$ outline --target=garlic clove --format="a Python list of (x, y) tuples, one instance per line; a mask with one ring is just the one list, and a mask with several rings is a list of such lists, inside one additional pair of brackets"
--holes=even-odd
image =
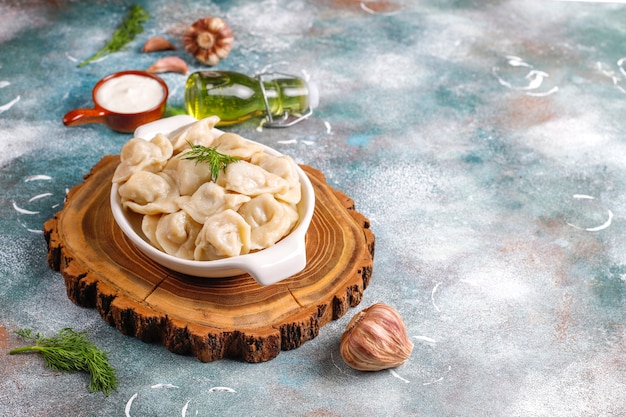
[(230, 27), (221, 19), (217, 17), (208, 17), (195, 21), (191, 26), (187, 28), (183, 36), (183, 41), (185, 46), (185, 50), (194, 56), (205, 65), (212, 66), (216, 65), (230, 53), (234, 39)]
[(404, 323), (399, 313), (392, 307), (382, 303), (377, 303), (356, 314), (349, 322), (342, 336), (340, 344), (340, 353), (346, 364), (357, 370), (366, 371), (376, 371), (396, 367), (404, 363), (409, 358), (413, 348), (413, 344), (408, 337)]
[(163, 37), (152, 37), (146, 41), (142, 49), (143, 52), (151, 52), (167, 50), (174, 50), (177, 48)]
[(170, 57), (165, 57), (158, 60), (151, 66), (147, 70), (147, 72), (153, 73), (176, 72), (185, 75), (188, 73), (188, 67), (185, 61), (178, 57), (174, 56), (168, 56)]

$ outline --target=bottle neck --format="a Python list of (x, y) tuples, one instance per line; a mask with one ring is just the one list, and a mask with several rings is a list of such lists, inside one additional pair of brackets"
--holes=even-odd
[(281, 74), (277, 76), (271, 74), (259, 76), (260, 84), (266, 100), (269, 113), (273, 116), (282, 116), (286, 113), (290, 115), (296, 115), (304, 113), (309, 108), (309, 90), (306, 82), (301, 78), (286, 76)]

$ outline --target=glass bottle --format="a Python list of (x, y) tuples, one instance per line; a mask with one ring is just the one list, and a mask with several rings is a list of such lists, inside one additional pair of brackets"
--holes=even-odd
[(185, 108), (189, 114), (198, 119), (214, 115), (221, 117), (218, 126), (230, 125), (244, 121), (256, 116), (266, 116), (265, 126), (274, 127), (281, 127), (290, 126), (309, 116), (318, 103), (318, 92), (315, 85), (295, 76), (279, 73), (272, 73), (262, 74), (252, 77), (240, 73), (229, 71), (197, 71), (188, 77), (185, 87)]

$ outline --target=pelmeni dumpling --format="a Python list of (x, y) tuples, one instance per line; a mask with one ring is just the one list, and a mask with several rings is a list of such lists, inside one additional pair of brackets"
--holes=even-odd
[(195, 241), (196, 246), (194, 256), (195, 260), (215, 260), (239, 255), (249, 253), (250, 247), (250, 237), (251, 227), (238, 213), (231, 209), (227, 209), (208, 218), (202, 228)]
[(143, 215), (141, 227), (144, 234), (147, 237), (149, 242), (159, 250), (164, 251), (164, 250), (158, 242), (156, 236), (156, 230), (160, 219), (162, 215), (160, 214), (154, 215)]
[(162, 215), (158, 221), (154, 236), (160, 247), (168, 254), (184, 259), (193, 260), (195, 247), (196, 238), (202, 227), (202, 226), (191, 219), (183, 210), (174, 213)]
[(178, 210), (178, 206), (176, 202), (178, 195), (178, 189), (174, 181), (167, 174), (161, 173), (156, 174), (148, 171), (138, 171), (131, 175), (128, 180), (119, 186), (119, 193), (123, 206), (137, 213), (147, 214), (171, 213)]
[(238, 135), (233, 133), (224, 133), (217, 138), (214, 142), (213, 145), (218, 152), (242, 159), (243, 160), (250, 160), (252, 156), (263, 151), (262, 146), (250, 142)]
[(217, 179), (217, 184), (228, 190), (251, 196), (255, 196), (266, 193), (275, 194), (281, 194), (287, 192), (289, 188), (287, 181), (280, 177), (267, 171), (260, 167), (245, 161), (238, 161), (227, 166)]
[(178, 198), (177, 202), (179, 207), (197, 222), (203, 224), (211, 216), (221, 211), (228, 209), (232, 209), (237, 211), (242, 204), (251, 200), (249, 196), (236, 193), (227, 193), (224, 188), (212, 182), (206, 182), (198, 188), (192, 196), (183, 196)]
[(197, 161), (183, 159), (176, 157), (171, 159), (165, 169), (166, 172), (171, 173), (174, 171), (173, 175), (176, 180), (179, 190), (180, 195), (191, 195), (204, 183), (211, 181), (211, 171), (206, 164), (195, 162)]
[(113, 183), (120, 183), (127, 180), (133, 173), (143, 170), (143, 171), (158, 172), (163, 168), (173, 153), (173, 148), (171, 143), (167, 137), (161, 134), (157, 134), (151, 141), (135, 138), (131, 139), (122, 147), (120, 156), (121, 162), (117, 167), (112, 178)]
[(240, 207), (239, 213), (251, 227), (251, 250), (261, 249), (269, 247), (273, 245), (284, 236), (288, 233), (298, 220), (298, 214), (294, 206), (277, 200), (270, 194), (263, 194), (254, 198)]
[(202, 145), (208, 147), (213, 146), (214, 138), (212, 130), (219, 120), (219, 117), (215, 116), (211, 116), (193, 123), (186, 125), (171, 132), (168, 136), (173, 146), (174, 151), (178, 153), (183, 150), (190, 147), (190, 145)]
[(284, 192), (276, 193), (275, 197), (288, 203), (297, 204), (301, 199), (301, 186), (296, 165), (292, 158), (286, 155), (276, 156), (265, 153), (260, 153), (254, 155), (251, 159), (251, 163), (259, 166), (269, 172), (279, 176), (285, 180), (288, 184), (288, 189)]

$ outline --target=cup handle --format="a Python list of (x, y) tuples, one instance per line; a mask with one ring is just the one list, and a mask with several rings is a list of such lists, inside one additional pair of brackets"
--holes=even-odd
[(107, 112), (104, 110), (98, 108), (88, 109), (81, 109), (73, 109), (64, 115), (63, 120), (63, 124), (67, 126), (75, 126), (92, 123), (104, 123)]

